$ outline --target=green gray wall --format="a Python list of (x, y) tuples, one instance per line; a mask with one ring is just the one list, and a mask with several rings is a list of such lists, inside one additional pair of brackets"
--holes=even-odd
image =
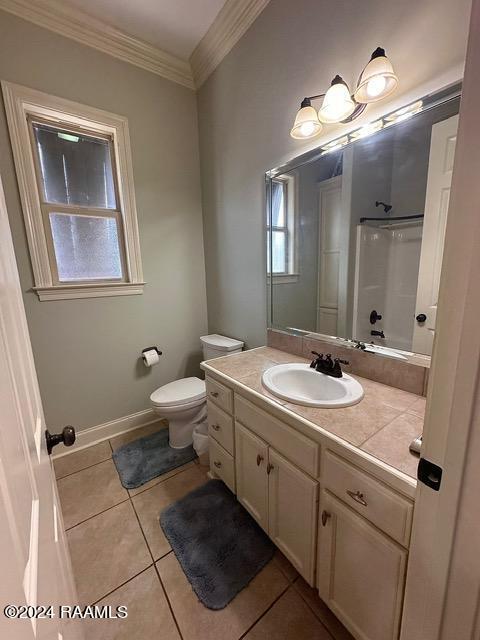
[[(146, 284), (144, 295), (73, 300), (40, 302), (31, 289), (33, 281), (16, 179), (3, 106), (0, 107), (0, 173), (3, 179), (28, 321), (47, 423), (53, 430), (70, 423), (81, 429), (149, 408), (149, 394), (158, 386), (179, 377), (199, 374), (200, 349), (199, 336), (207, 332), (196, 103), (194, 92), (140, 69), (0, 11), (0, 78), (126, 116), (129, 122), (141, 247)], [(138, 359), (142, 348), (156, 344), (164, 351), (160, 364), (147, 370)]]
[[(394, 64), (400, 80), (399, 88), (392, 98), (399, 106), (420, 87), (440, 88), (455, 75), (458, 80), (464, 60), (471, 0), (400, 0), (388, 2), (381, 0), (320, 0), (272, 0), (260, 16), (205, 83), (198, 94), (202, 185), (209, 330), (245, 339), (249, 348), (266, 342), (266, 308), (264, 208), (264, 171), (318, 145), (319, 141), (305, 145), (290, 138), (289, 133), (300, 100), (327, 87), (337, 71), (352, 86), (377, 44), (385, 47)], [(372, 118), (375, 111), (371, 106), (363, 116), (363, 122)], [(341, 130), (329, 127), (326, 137), (335, 137)], [(388, 100), (379, 105), (379, 112), (389, 109)]]

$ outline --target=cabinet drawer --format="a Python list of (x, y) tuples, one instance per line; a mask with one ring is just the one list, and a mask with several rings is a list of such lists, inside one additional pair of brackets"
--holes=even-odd
[(395, 540), (404, 546), (408, 548), (413, 511), (413, 504), (376, 479), (331, 452), (326, 450), (323, 462), (323, 486), (327, 488), (345, 503)]
[(221, 446), (214, 439), (209, 438), (209, 445), (210, 467), (213, 474), (223, 480), (232, 492), (235, 493), (235, 479), (234, 462), (233, 457)]
[(226, 411), (231, 414), (233, 413), (233, 391), (224, 385), (209, 377), (206, 377), (206, 388), (207, 398)]
[(210, 437), (215, 439), (219, 443), (231, 454), (233, 455), (234, 451), (234, 436), (233, 417), (225, 412), (210, 401), (207, 401), (208, 423), (208, 429)]
[(236, 395), (235, 400), (235, 415), (236, 419), (270, 444), (288, 459), (313, 477), (318, 477), (319, 445), (279, 420), (268, 414), (240, 396)]

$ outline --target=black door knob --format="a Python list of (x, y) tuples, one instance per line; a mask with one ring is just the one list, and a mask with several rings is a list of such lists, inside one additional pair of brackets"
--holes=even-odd
[(424, 323), (427, 319), (427, 317), (425, 314), (421, 313), (416, 316), (416, 321), (420, 323)]
[(65, 426), (61, 434), (52, 434), (47, 430), (45, 431), (45, 435), (47, 450), (48, 454), (50, 455), (52, 451), (53, 447), (62, 442), (66, 446), (72, 446), (76, 439), (76, 435), (74, 427), (70, 426)]

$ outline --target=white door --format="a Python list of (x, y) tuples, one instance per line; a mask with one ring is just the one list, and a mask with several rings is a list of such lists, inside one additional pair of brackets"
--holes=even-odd
[(324, 491), (322, 497), (319, 538), (318, 585), (320, 597), (358, 640), (397, 640), (399, 632), (407, 557), (405, 550), (330, 494)]
[(250, 431), (237, 422), (235, 428), (236, 450), (236, 479), (237, 497), (239, 501), (266, 532), (268, 532), (268, 477), (267, 473), (268, 455), (268, 446)]
[[(10, 640), (52, 640), (82, 638), (77, 623), (69, 624), (58, 618), (58, 605), (76, 603), (69, 557), (64, 536), (62, 517), (59, 509), (55, 481), (44, 438), (45, 424), (31, 348), (2, 187), (0, 182), (0, 455), (0, 564), (2, 572), (0, 583), (0, 637)], [(9, 619), (3, 614), (7, 605), (38, 607), (52, 605), (52, 609), (45, 612), (46, 617), (38, 619)], [(33, 613), (31, 608), (26, 615)]]
[(344, 335), (342, 328), (345, 324), (345, 293), (347, 272), (345, 268), (345, 256), (347, 245), (344, 232), (346, 227), (343, 214), (342, 195), (342, 176), (338, 176), (321, 182), (319, 188), (319, 240), (317, 332), (328, 335)]
[(422, 241), (415, 315), (415, 320), (412, 351), (431, 355), (436, 322), (438, 297), (446, 226), (457, 134), (459, 116), (455, 115), (443, 121), (433, 125), (431, 138)]
[(314, 587), (316, 533), (317, 525), (318, 484), (276, 452), (270, 448), (269, 453), (268, 479), (269, 523), (269, 536), (310, 585)]

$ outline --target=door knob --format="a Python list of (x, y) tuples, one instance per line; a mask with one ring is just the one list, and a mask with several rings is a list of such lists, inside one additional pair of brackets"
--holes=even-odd
[(75, 430), (73, 426), (65, 426), (61, 434), (52, 434), (47, 430), (45, 431), (45, 435), (47, 450), (48, 454), (50, 455), (52, 451), (53, 447), (62, 442), (66, 446), (68, 447), (73, 445), (76, 439), (76, 435)]
[(425, 314), (421, 313), (416, 316), (416, 321), (419, 323), (423, 323), (427, 320), (427, 316)]

